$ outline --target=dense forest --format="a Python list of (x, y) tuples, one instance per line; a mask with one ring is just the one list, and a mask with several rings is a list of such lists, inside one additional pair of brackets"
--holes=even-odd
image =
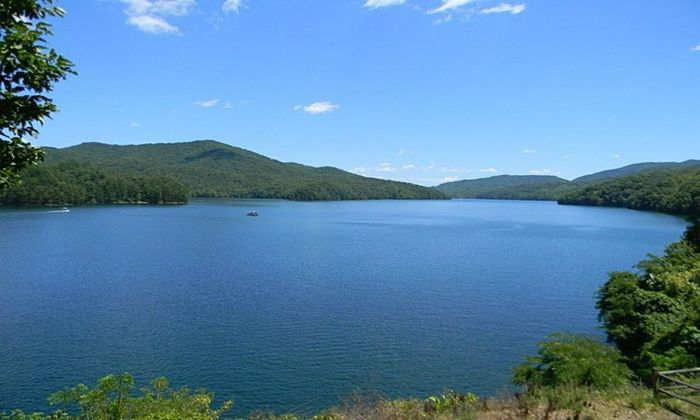
[(647, 171), (578, 187), (562, 195), (558, 200), (560, 204), (567, 204), (601, 206), (620, 207), (643, 210), (650, 210), (683, 215), (700, 215), (700, 166), (677, 169), (660, 169)]
[(316, 168), (294, 163), (283, 163), (249, 151), (213, 141), (196, 141), (185, 143), (170, 143), (120, 146), (95, 143), (87, 143), (62, 149), (46, 148), (46, 164), (74, 161), (92, 164), (99, 168), (123, 174), (138, 174), (146, 176), (172, 178), (186, 187), (192, 197), (280, 198), (295, 200), (349, 200), (372, 199), (445, 199), (442, 193), (433, 189), (412, 184), (364, 177), (330, 167)]
[(135, 203), (166, 204), (186, 203), (188, 199), (188, 189), (173, 179), (161, 176), (141, 176), (125, 174), (99, 168), (87, 163), (64, 162), (52, 164), (42, 164), (23, 171), (21, 175), (22, 183), (0, 192), (0, 203), (8, 205), (65, 205), (119, 203)]

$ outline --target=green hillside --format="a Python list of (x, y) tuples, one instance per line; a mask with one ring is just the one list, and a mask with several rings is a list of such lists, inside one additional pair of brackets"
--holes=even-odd
[(408, 199), (441, 199), (445, 196), (436, 190), (411, 184), (363, 177), (330, 167), (316, 168), (294, 163), (285, 163), (236, 147), (210, 140), (183, 143), (169, 143), (121, 146), (96, 143), (86, 143), (62, 149), (47, 148), (46, 165), (72, 161), (91, 164), (99, 168), (121, 174), (137, 174), (141, 176), (170, 178), (187, 187), (193, 197), (279, 198), (297, 200)]
[(95, 167), (89, 163), (68, 162), (44, 164), (30, 168), (22, 172), (22, 184), (0, 191), (0, 204), (15, 205), (55, 205), (59, 206), (85, 204), (108, 203), (131, 203), (174, 204), (187, 203), (189, 194), (186, 187), (171, 178), (159, 176), (144, 176), (132, 174), (124, 174)]
[(665, 169), (678, 169), (695, 166), (700, 167), (700, 160), (689, 160), (682, 162), (647, 162), (628, 165), (623, 167), (599, 172), (577, 178), (572, 181), (575, 183), (588, 183), (602, 181), (652, 170)]
[(636, 174), (618, 177), (608, 180), (580, 186), (575, 189), (564, 194), (558, 200), (560, 204), (567, 204), (621, 207), (644, 210), (648, 210), (687, 215), (700, 215), (700, 165), (690, 165), (667, 169), (648, 170)]
[(457, 181), (441, 184), (435, 188), (450, 197), (457, 198), (513, 199), (538, 200), (555, 200), (568, 186), (570, 182), (564, 179), (554, 176), (525, 175), (525, 176), (501, 175), (478, 179)]

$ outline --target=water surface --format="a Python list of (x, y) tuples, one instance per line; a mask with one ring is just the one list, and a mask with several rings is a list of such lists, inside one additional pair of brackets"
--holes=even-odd
[[(182, 207), (135, 206), (74, 208), (70, 213), (54, 213), (44, 209), (0, 210), (0, 409), (47, 410), (46, 397), (55, 390), (82, 382), (92, 384), (103, 374), (130, 371), (141, 383), (164, 374), (176, 385), (204, 386), (226, 399), (234, 399), (237, 415), (256, 409), (310, 413), (335, 404), (358, 387), (390, 396), (424, 396), (450, 389), (492, 395), (502, 391), (510, 378), (510, 368), (535, 351), (536, 343), (555, 330), (599, 334), (594, 293), (612, 270), (628, 270), (648, 253), (661, 253), (665, 245), (679, 238), (685, 226), (680, 218), (628, 210), (562, 206), (549, 202), (478, 201), (380, 201), (304, 203), (280, 201), (201, 200)], [(260, 217), (245, 217), (247, 210), (258, 210)]]

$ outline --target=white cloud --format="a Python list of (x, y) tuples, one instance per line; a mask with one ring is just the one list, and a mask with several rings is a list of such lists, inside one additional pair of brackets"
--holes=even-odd
[(210, 99), (206, 100), (199, 100), (193, 103), (193, 105), (203, 108), (209, 108), (214, 107), (218, 105), (220, 101), (220, 99)]
[(426, 14), (432, 14), (444, 12), (456, 9), (461, 7), (467, 4), (474, 2), (476, 0), (442, 0), (442, 4), (436, 8), (427, 11)]
[(408, 170), (417, 168), (415, 164), (406, 164), (401, 167), (404, 170)]
[(480, 13), (484, 14), (505, 13), (518, 14), (524, 11), (527, 5), (523, 4), (514, 5), (506, 3), (502, 3), (495, 6), (487, 8), (480, 10)]
[(187, 15), (193, 10), (196, 5), (196, 0), (121, 0), (127, 6), (125, 12), (127, 16), (127, 23), (144, 32), (155, 34), (172, 34), (176, 35), (181, 33), (178, 27), (167, 21), (165, 17), (174, 16), (183, 16)]
[(240, 8), (242, 5), (243, 1), (241, 0), (227, 0), (223, 3), (222, 8), (222, 10), (227, 13), (234, 12), (234, 13), (238, 13)]
[(295, 106), (293, 110), (302, 110), (307, 113), (313, 115), (323, 114), (332, 112), (338, 109), (340, 106), (331, 102), (327, 101), (322, 101), (320, 102), (315, 102), (305, 106), (299, 105)]
[(155, 34), (181, 34), (179, 28), (169, 23), (164, 19), (159, 17), (147, 15), (140, 15), (138, 16), (132, 16), (128, 17), (127, 22), (129, 24), (144, 32)]
[(422, 168), (423, 170), (427, 170), (427, 171), (435, 169), (436, 165), (435, 162), (429, 162), (428, 165)]
[(377, 165), (376, 171), (379, 172), (396, 172), (394, 171), (398, 170), (389, 163), (379, 163), (381, 164)]
[(569, 159), (574, 157), (574, 155), (572, 154), (567, 154), (563, 156), (565, 159)]
[(448, 14), (446, 17), (434, 20), (433, 23), (435, 25), (439, 25), (444, 23), (448, 23), (452, 21), (453, 20), (453, 16), (452, 14)]
[(140, 124), (137, 122), (130, 122), (129, 125), (130, 128), (136, 128), (140, 127)]
[(361, 174), (367, 173), (369, 171), (368, 168), (367, 168), (363, 166), (359, 166), (352, 169), (352, 172), (356, 173)]
[(229, 109), (233, 108), (232, 104), (229, 102), (228, 102), (223, 105), (223, 106), (225, 109)]
[(381, 8), (385, 7), (390, 6), (400, 5), (405, 3), (405, 0), (367, 0), (362, 7), (373, 9)]
[(621, 159), (621, 155), (620, 154), (616, 154), (612, 156), (614, 157), (612, 158), (617, 159)]
[(459, 180), (459, 178), (457, 177), (452, 176), (448, 177), (442, 178), (441, 183), (452, 182)]
[(521, 154), (534, 154), (538, 152), (534, 149), (523, 149), (521, 152)]
[(487, 173), (492, 173), (490, 174), (496, 173), (499, 171), (495, 168), (491, 167), (489, 168), (480, 169), (480, 172)]
[(691, 52), (700, 52), (700, 44), (697, 45), (692, 47), (690, 49)]
[(531, 175), (560, 175), (561, 173), (562, 172), (552, 170), (550, 169), (533, 169), (528, 172)]

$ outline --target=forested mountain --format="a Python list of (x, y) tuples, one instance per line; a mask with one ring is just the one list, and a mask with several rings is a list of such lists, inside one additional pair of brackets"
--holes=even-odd
[(22, 183), (9, 189), (0, 191), (0, 203), (12, 205), (64, 205), (110, 203), (132, 203), (173, 204), (186, 203), (188, 199), (188, 189), (171, 178), (159, 176), (144, 176), (125, 174), (98, 168), (88, 163), (62, 162), (63, 163), (44, 164), (27, 169), (21, 173)]
[(445, 198), (442, 193), (433, 189), (411, 184), (363, 177), (331, 167), (316, 168), (294, 163), (284, 163), (246, 150), (210, 140), (184, 143), (151, 144), (122, 146), (94, 143), (87, 143), (62, 149), (47, 148), (46, 165), (67, 162), (88, 163), (98, 168), (115, 173), (151, 177), (168, 177), (185, 186), (192, 197), (278, 198), (297, 200), (397, 199), (438, 199)]
[(575, 189), (564, 194), (558, 200), (560, 204), (568, 204), (622, 207), (644, 210), (651, 210), (669, 213), (689, 215), (700, 215), (700, 166), (691, 165), (673, 169), (655, 169), (585, 185), (579, 186)]
[(571, 181), (552, 176), (511, 176), (505, 175), (486, 178), (445, 183), (435, 187), (450, 197), (459, 198), (525, 199), (536, 200), (556, 200), (561, 204), (571, 204), (618, 207), (658, 211), (677, 214), (700, 215), (700, 160), (690, 160), (679, 163), (668, 162), (656, 163), (642, 163), (605, 171), (581, 177)]
[(442, 184), (435, 188), (452, 198), (471, 198), (504, 199), (549, 200), (555, 200), (571, 182), (555, 176), (526, 175), (522, 176), (500, 175), (486, 178), (456, 181)]
[(578, 184), (585, 183), (597, 182), (634, 174), (651, 170), (664, 169), (678, 169), (696, 166), (700, 168), (700, 160), (688, 160), (683, 162), (647, 162), (634, 164), (614, 169), (602, 171), (574, 179), (573, 182)]

